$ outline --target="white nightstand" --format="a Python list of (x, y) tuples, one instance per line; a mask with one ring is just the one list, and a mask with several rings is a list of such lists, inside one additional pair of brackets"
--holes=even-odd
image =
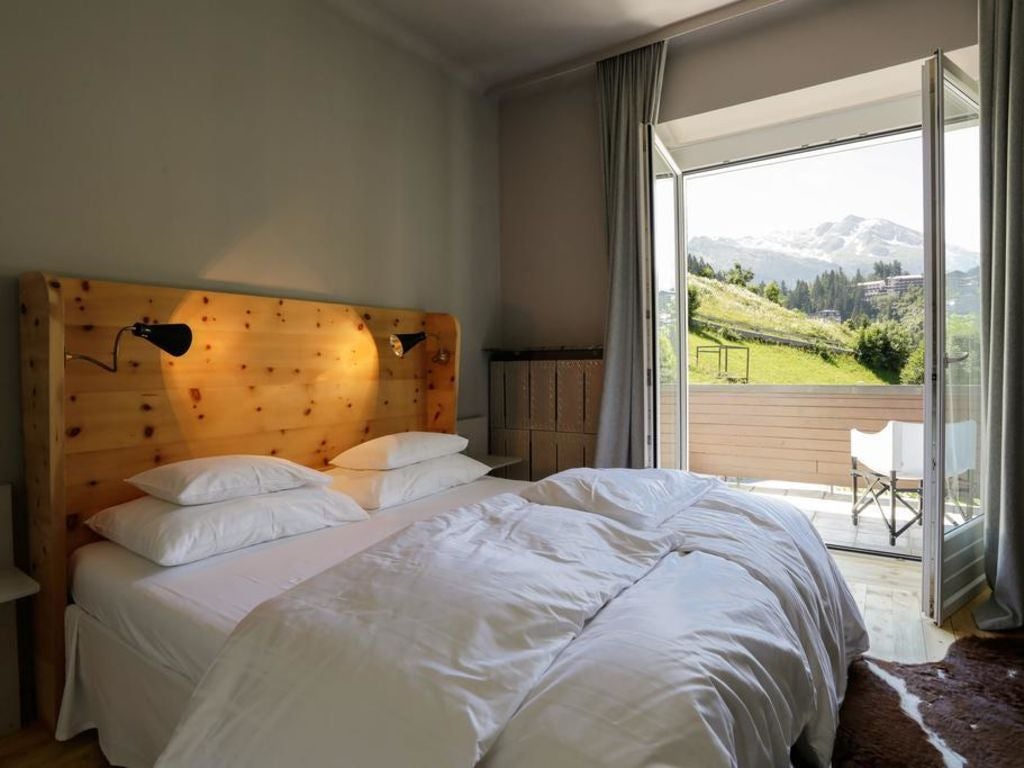
[(13, 513), (11, 487), (7, 484), (0, 484), (0, 736), (10, 734), (19, 728), (21, 723), (19, 681), (16, 601), (39, 592), (39, 586), (36, 581), (14, 566), (12, 524)]
[(488, 454), (480, 456), (470, 456), (474, 459), (489, 466), (492, 472), (496, 470), (505, 468), (522, 462), (522, 457), (499, 455)]
[(470, 459), (474, 459), (482, 464), (486, 464), (492, 472), (500, 469), (504, 469), (513, 465), (522, 462), (521, 458), (517, 456), (501, 456), (497, 454), (485, 454), (482, 456), (473, 456), (466, 454)]
[(39, 591), (39, 584), (33, 579), (14, 566), (2, 566), (0, 570), (0, 604), (10, 602), (25, 597), (31, 596)]

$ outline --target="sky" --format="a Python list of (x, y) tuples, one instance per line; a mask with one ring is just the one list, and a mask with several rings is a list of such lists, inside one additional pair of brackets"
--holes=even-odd
[[(724, 237), (758, 236), (781, 230), (805, 229), (852, 214), (867, 218), (884, 218), (922, 232), (923, 228), (922, 145), (920, 131), (718, 169), (685, 177), (686, 229), (688, 238), (702, 235)], [(947, 241), (977, 252), (980, 232), (978, 193), (978, 129), (973, 127), (947, 133), (946, 153)]]

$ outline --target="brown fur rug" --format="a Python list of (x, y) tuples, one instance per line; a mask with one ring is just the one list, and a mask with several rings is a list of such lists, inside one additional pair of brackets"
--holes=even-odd
[[(847, 694), (842, 708), (833, 759), (833, 768), (880, 768), (912, 766), (922, 768), (965, 765), (983, 768), (1024, 767), (1024, 640), (1017, 638), (986, 639), (970, 637), (955, 642), (941, 662), (921, 664), (901, 664), (862, 658), (852, 664)], [(920, 701), (916, 709), (929, 733), (901, 706), (900, 681), (905, 684), (906, 692)]]

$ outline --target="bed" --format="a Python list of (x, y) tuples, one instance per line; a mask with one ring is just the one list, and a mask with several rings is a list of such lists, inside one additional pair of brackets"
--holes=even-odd
[[(707, 765), (778, 764), (793, 753), (807, 764), (826, 766), (849, 661), (865, 650), (866, 636), (854, 603), (817, 535), (801, 514), (783, 502), (759, 500), (718, 484), (651, 533), (577, 510), (533, 504), (522, 497), (530, 483), (487, 478), (378, 513), (369, 520), (279, 540), (174, 568), (159, 567), (111, 542), (87, 544), (73, 555), (73, 604), (67, 608), (68, 674), (56, 736), (62, 739), (96, 726), (104, 752), (114, 764), (129, 766), (326, 764), (342, 742), (352, 764), (453, 765), (646, 765), (655, 757), (667, 765), (687, 765), (681, 754)], [(410, 662), (418, 671), (387, 682), (361, 649), (356, 665), (315, 652), (323, 628), (358, 615), (349, 604), (336, 615), (318, 613), (312, 642), (304, 631), (286, 639), (314, 604), (310, 590), (341, 601), (339, 583), (376, 585), (365, 598), (375, 617), (371, 628), (355, 618), (355, 634), (326, 635), (332, 648), (352, 648), (369, 631), (379, 663), (395, 670)], [(472, 573), (472, 554), (447, 574), (430, 561), (432, 552), (477, 551), (451, 521), (476, 518), (481, 511), (500, 521), (501, 566), (483, 561), (484, 576)], [(458, 649), (457, 669), (527, 667), (500, 683), (496, 699), (474, 678), (467, 703), (452, 667), (451, 649)], [(410, 624), (420, 635), (430, 623), (451, 632), (439, 658), (421, 657), (413, 645), (389, 645), (384, 638), (407, 638)], [(529, 532), (530, 556), (550, 545), (567, 548), (550, 560), (565, 570), (538, 574), (508, 544), (539, 520), (543, 525)], [(395, 561), (423, 560), (434, 582), (418, 587), (422, 580), (365, 570), (364, 557)], [(598, 549), (588, 549), (583, 570), (571, 558), (581, 537), (577, 527), (615, 542), (607, 563)], [(496, 640), (473, 662), (481, 625)], [(618, 577), (594, 592), (585, 571)], [(439, 721), (424, 717), (446, 699), (456, 702)], [(442, 669), (439, 680), (422, 688), (423, 669)], [(480, 733), (465, 733), (465, 722), (491, 723)], [(403, 593), (401, 609), (387, 617), (395, 591)], [(500, 607), (494, 591), (498, 582), (512, 602)], [(525, 637), (500, 622), (510, 611)], [(270, 610), (281, 601), (290, 606), (281, 618)], [(555, 616), (554, 639), (541, 627)], [(550, 591), (555, 581), (573, 597)], [(337, 570), (357, 567), (359, 578)], [(482, 584), (478, 592), (457, 583)], [(242, 710), (225, 703), (247, 701)]]
[[(404, 430), (454, 431), (459, 325), (449, 316), (39, 276), (23, 279), (22, 348), (34, 573), (44, 586), (36, 607), (36, 669), (42, 715), (61, 739), (96, 726), (104, 752), (116, 765), (149, 766), (324, 764), (338, 760), (357, 765), (609, 766), (828, 763), (849, 661), (867, 648), (863, 621), (821, 540), (801, 513), (783, 502), (759, 499), (686, 473), (583, 476), (585, 502), (569, 496), (533, 497), (540, 486), (488, 478), (374, 514), (368, 521), (309, 533), (170, 568), (158, 567), (109, 542), (93, 542), (83, 521), (133, 492), (120, 479), (155, 463), (226, 453), (267, 453), (321, 468), (333, 451)], [(151, 350), (135, 351), (127, 377), (118, 380), (63, 364), (66, 345), (102, 354), (96, 329), (117, 327), (124, 313), (190, 322), (201, 354), (176, 368)], [(429, 348), (397, 362), (388, 356), (387, 334), (408, 325), (425, 328), (454, 355), (441, 365)], [(592, 492), (597, 482), (615, 499), (635, 493), (651, 518), (622, 517)], [(675, 484), (700, 492), (653, 501), (650, 489)]]

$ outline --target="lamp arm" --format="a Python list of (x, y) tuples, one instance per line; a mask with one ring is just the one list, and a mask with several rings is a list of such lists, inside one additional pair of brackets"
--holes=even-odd
[(447, 364), (451, 356), (449, 350), (443, 348), (440, 336), (438, 334), (431, 332), (427, 332), (427, 336), (433, 338), (436, 342), (437, 346), (437, 350), (432, 358), (432, 362), (440, 364)]
[(119, 345), (124, 332), (132, 330), (134, 326), (126, 326), (118, 331), (114, 341), (112, 357), (112, 364), (108, 364), (89, 355), (65, 353), (65, 362), (73, 360), (81, 360), (89, 362), (109, 372), (116, 373), (118, 368)]

